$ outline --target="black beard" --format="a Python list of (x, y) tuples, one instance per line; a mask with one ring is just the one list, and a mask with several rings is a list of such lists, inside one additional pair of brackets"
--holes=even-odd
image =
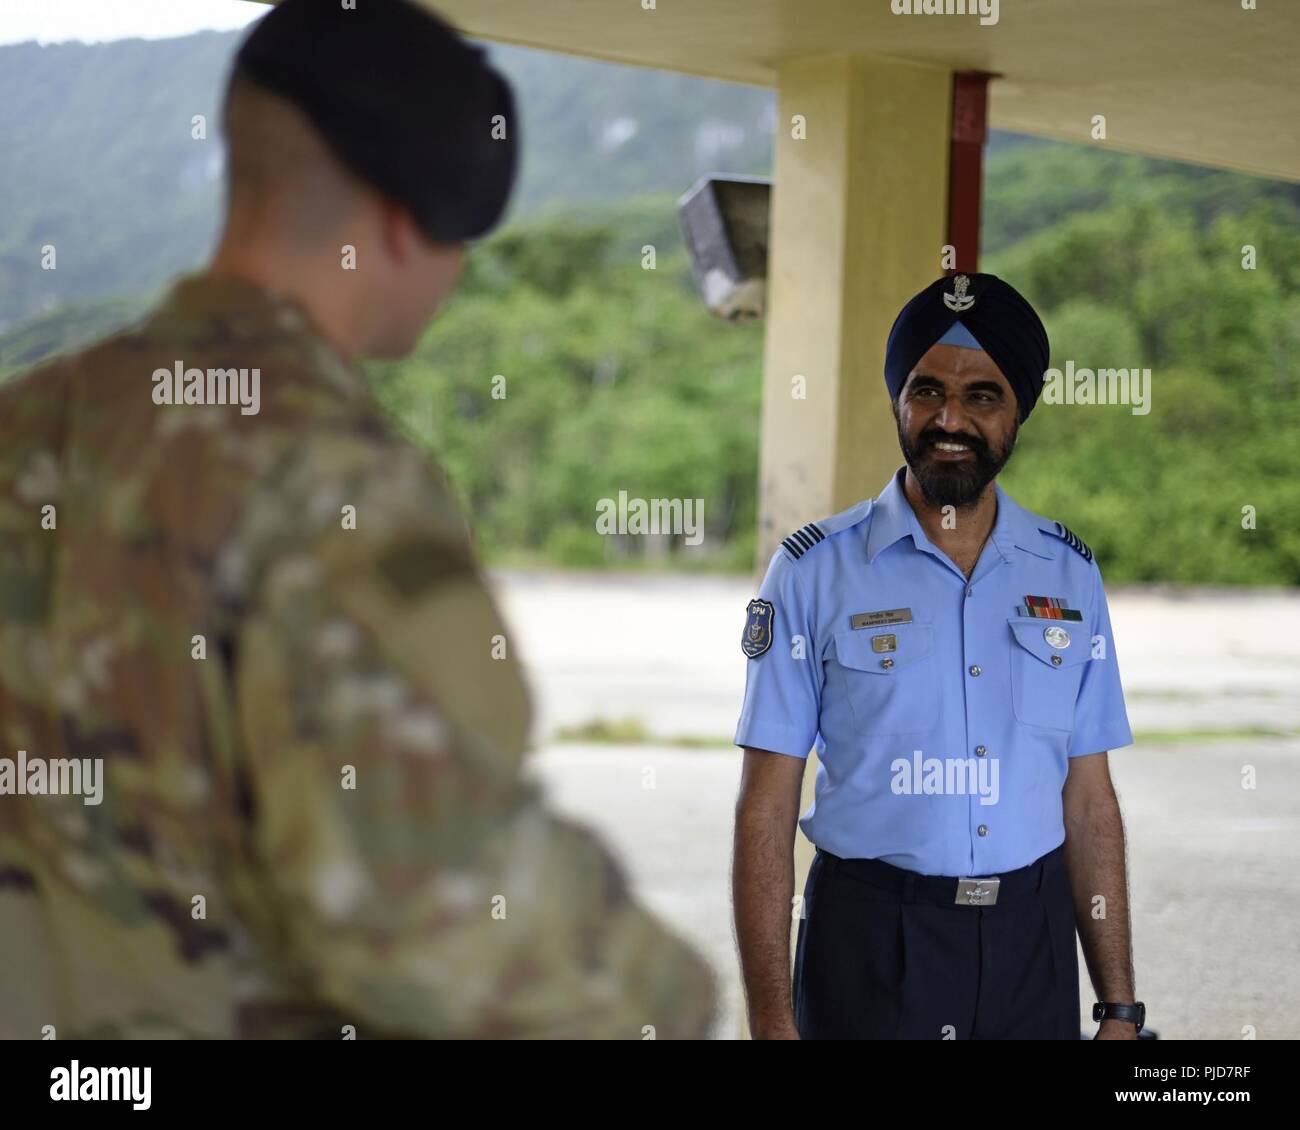
[[(953, 506), (960, 510), (976, 503), (989, 483), (993, 481), (1011, 457), (1018, 431), (1018, 423), (1001, 450), (995, 453), (977, 436), (966, 434), (950, 434), (935, 428), (926, 429), (919, 435), (915, 446), (911, 445), (903, 433), (900, 421), (896, 412), (896, 424), (902, 452), (927, 501), (934, 506)], [(970, 448), (974, 457), (971, 461), (939, 462), (927, 458), (936, 442), (963, 442)]]

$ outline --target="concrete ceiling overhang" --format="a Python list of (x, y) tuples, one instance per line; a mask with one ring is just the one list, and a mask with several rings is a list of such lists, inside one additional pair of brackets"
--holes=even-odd
[[(776, 86), (779, 66), (784, 60), (833, 53), (889, 56), (957, 70), (978, 69), (1004, 76), (990, 86), (990, 125), (999, 128), (1300, 181), (1300, 0), (1258, 0), (1258, 10), (1243, 9), (1241, 0), (999, 0), (996, 24), (982, 27), (979, 14), (895, 15), (890, 0), (660, 0), (649, 10), (638, 0), (436, 0), (428, 4), (472, 36), (626, 64), (658, 68), (742, 83)], [(1105, 115), (1106, 141), (1092, 139), (1093, 115)]]

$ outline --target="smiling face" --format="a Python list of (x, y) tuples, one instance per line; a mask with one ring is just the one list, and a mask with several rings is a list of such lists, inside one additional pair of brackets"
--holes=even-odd
[(945, 344), (932, 346), (913, 367), (894, 407), (901, 449), (927, 500), (935, 506), (952, 505), (960, 508), (973, 505), (1011, 457), (1018, 429), (1018, 405), (1013, 389), (986, 351)]

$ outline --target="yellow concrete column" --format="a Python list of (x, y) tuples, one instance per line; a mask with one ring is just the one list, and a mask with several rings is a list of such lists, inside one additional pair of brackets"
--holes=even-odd
[[(791, 531), (877, 494), (902, 460), (882, 375), (884, 346), (891, 323), (903, 301), (942, 273), (941, 250), (946, 239), (951, 72), (896, 60), (837, 55), (787, 61), (779, 69), (779, 106), (773, 182), (760, 477), (759, 567)], [(801, 832), (796, 842), (796, 894), (801, 894), (813, 849)], [(803, 783), (803, 810), (812, 802), (816, 756), (810, 756)]]
[(882, 376), (884, 346), (890, 324), (905, 299), (941, 274), (941, 250), (946, 238), (951, 75), (948, 70), (885, 59), (835, 56), (794, 60), (780, 66), (768, 275), (768, 305), (760, 473), (759, 557), (761, 565), (789, 532), (876, 494), (901, 461)]

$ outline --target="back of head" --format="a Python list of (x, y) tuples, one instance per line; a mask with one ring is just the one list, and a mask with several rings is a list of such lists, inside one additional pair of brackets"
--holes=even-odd
[(227, 225), (242, 237), (261, 239), (269, 230), (288, 245), (307, 248), (346, 225), (366, 187), (344, 164), (297, 105), (257, 84), (241, 73), (233, 74), (227, 91), (223, 127), (227, 143)]
[[(408, 0), (366, 0), (351, 8), (315, 0), (282, 0), (249, 34), (236, 58), (227, 96), (225, 130), (228, 144), (231, 208), (237, 208), (277, 190), (299, 197), (307, 209), (306, 225), (344, 204), (346, 182), (325, 158), (335, 159), (349, 175), (405, 207), (427, 239), (448, 245), (483, 236), (502, 218), (517, 169), (518, 131), (510, 88), (477, 47), (470, 44), (428, 10)], [(318, 189), (324, 198), (313, 203), (310, 198)]]

